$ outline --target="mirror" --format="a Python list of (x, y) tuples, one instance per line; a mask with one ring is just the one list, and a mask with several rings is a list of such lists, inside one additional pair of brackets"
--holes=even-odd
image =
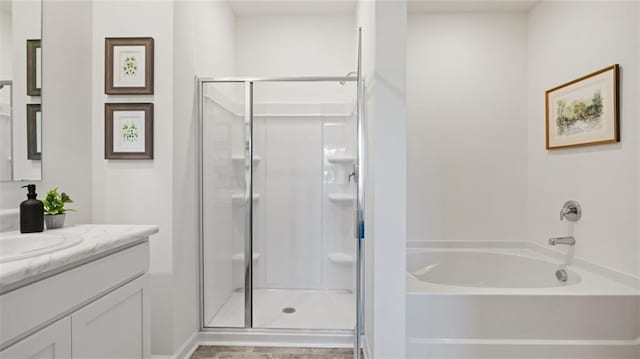
[(41, 91), (42, 75), (41, 66), (42, 62), (41, 45), (41, 1), (7, 0), (0, 0), (0, 181), (38, 181), (42, 179), (42, 130)]

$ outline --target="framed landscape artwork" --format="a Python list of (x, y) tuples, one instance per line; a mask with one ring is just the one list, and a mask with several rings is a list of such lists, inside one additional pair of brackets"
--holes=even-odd
[(41, 104), (27, 104), (27, 160), (41, 160), (42, 144), (42, 137), (41, 132), (42, 128), (41, 113)]
[(619, 130), (619, 65), (613, 65), (573, 81), (546, 91), (546, 149), (553, 149), (618, 142), (620, 137)]
[(37, 39), (30, 40), (27, 40), (27, 74), (27, 96), (41, 96), (41, 80), (42, 76), (41, 67), (41, 40)]
[(105, 159), (138, 160), (148, 160), (153, 159), (153, 103), (107, 103), (105, 106)]
[(115, 95), (122, 94), (130, 95), (139, 94), (154, 94), (154, 40), (150, 37), (139, 37), (137, 38), (105, 38), (105, 94), (111, 94)]

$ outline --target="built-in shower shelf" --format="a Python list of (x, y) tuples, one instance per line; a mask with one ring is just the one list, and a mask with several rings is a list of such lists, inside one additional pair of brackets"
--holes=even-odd
[[(243, 254), (245, 253), (237, 253), (232, 255), (232, 261), (237, 262), (244, 262), (245, 255)], [(252, 257), (254, 262), (259, 260), (260, 256), (261, 256), (260, 253), (253, 253)]]
[[(241, 155), (236, 155), (232, 156), (232, 161), (235, 163), (244, 163), (245, 159), (245, 157)], [(261, 160), (262, 159), (258, 156), (254, 156), (253, 159), (254, 166), (255, 165), (257, 165)]]
[[(234, 202), (239, 202), (244, 200), (244, 194), (240, 193), (236, 193), (238, 194), (233, 194), (231, 197)], [(260, 194), (253, 194), (253, 201), (258, 201), (260, 198)]]
[(329, 200), (333, 201), (334, 202), (338, 202), (343, 203), (352, 202), (355, 200), (355, 196), (352, 194), (333, 193), (328, 195)]
[(332, 155), (327, 157), (328, 162), (336, 164), (352, 164), (354, 163), (356, 159), (354, 156), (344, 155)]
[(328, 253), (328, 257), (331, 262), (338, 264), (350, 264), (354, 263), (354, 256), (350, 254), (339, 252)]

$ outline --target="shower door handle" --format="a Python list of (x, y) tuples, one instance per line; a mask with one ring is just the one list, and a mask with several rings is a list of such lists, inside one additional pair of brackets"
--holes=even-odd
[(350, 183), (352, 178), (353, 178), (355, 183), (357, 183), (358, 182), (357, 167), (354, 163), (352, 170), (353, 171), (349, 173), (348, 178), (348, 182)]

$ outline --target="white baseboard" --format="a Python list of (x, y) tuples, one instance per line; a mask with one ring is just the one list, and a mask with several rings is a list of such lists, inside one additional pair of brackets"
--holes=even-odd
[(190, 357), (200, 344), (200, 333), (195, 331), (190, 338), (188, 338), (176, 352), (174, 355), (152, 355), (151, 358), (154, 359), (187, 359)]
[(200, 332), (195, 332), (183, 345), (177, 352), (176, 359), (186, 359), (190, 357), (200, 344)]

